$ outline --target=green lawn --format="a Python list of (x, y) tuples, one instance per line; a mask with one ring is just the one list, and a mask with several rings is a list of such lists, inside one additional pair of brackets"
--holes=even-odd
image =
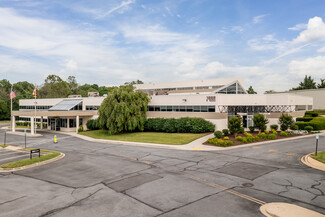
[(2, 148), (6, 148), (7, 146), (8, 145), (0, 144), (1, 149)]
[(183, 133), (171, 133), (149, 132), (141, 132), (125, 133), (112, 135), (108, 135), (106, 130), (96, 130), (92, 131), (80, 132), (79, 134), (91, 137), (97, 139), (117, 140), (124, 141), (140, 142), (149, 143), (169, 144), (172, 145), (181, 145), (186, 144), (190, 142), (206, 135), (208, 134), (203, 133), (199, 134)]
[(313, 156), (311, 157), (323, 163), (325, 163), (325, 151), (321, 151), (323, 152), (318, 152), (316, 157), (313, 153), (311, 156)]
[[(49, 154), (45, 155), (42, 155), (41, 157), (35, 156), (39, 153), (33, 155), (36, 155), (31, 159), (25, 159), (1, 165), (1, 168), (13, 168), (20, 167), (37, 163), (51, 159), (56, 157), (60, 155), (60, 152), (46, 150), (42, 150), (41, 148), (41, 153), (47, 152)], [(25, 150), (31, 150), (29, 149), (31, 148), (27, 149)]]

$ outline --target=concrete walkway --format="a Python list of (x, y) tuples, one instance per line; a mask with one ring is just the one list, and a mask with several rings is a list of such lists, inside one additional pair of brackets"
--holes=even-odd
[[(315, 137), (315, 135), (314, 134), (295, 137), (289, 137), (284, 139), (276, 140), (272, 140), (266, 141), (247, 144), (235, 146), (227, 147), (220, 147), (216, 146), (204, 145), (202, 144), (210, 138), (214, 138), (214, 134), (210, 134), (193, 141), (187, 144), (183, 145), (178, 145), (158, 144), (152, 143), (134, 142), (114, 140), (96, 139), (86, 136), (78, 134), (74, 132), (59, 132), (62, 134), (70, 135), (85, 140), (89, 141), (106, 143), (111, 144), (117, 144), (137, 146), (153, 147), (158, 148), (162, 148), (182, 150), (188, 150), (211, 151), (220, 151), (240, 148), (243, 147), (247, 147), (265, 144), (277, 142), (275, 141), (283, 141), (294, 140), (309, 137)], [(318, 134), (325, 134), (325, 130)]]

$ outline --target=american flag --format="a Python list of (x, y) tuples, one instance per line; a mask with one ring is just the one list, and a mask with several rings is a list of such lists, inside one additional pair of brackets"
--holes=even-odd
[(12, 99), (16, 97), (16, 96), (13, 90), (11, 89), (10, 95), (10, 99)]

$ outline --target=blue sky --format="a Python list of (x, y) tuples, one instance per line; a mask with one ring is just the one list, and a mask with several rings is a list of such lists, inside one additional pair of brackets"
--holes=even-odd
[(41, 85), (48, 74), (56, 74), (65, 79), (70, 75), (76, 76), (78, 83), (96, 83), (100, 85), (117, 85), (129, 81), (139, 79), (145, 82), (160, 82), (232, 77), (241, 77), (245, 79), (245, 87), (251, 85), (260, 93), (272, 89), (277, 91), (286, 90), (296, 86), (303, 78), (305, 74), (311, 75), (318, 83), (320, 78), (325, 78), (325, 1), (321, 0), (269, 0), (168, 0), (164, 1), (152, 0), (82, 0), (75, 1), (50, 0), (0, 0), (0, 79), (4, 78), (14, 82), (25, 80)]

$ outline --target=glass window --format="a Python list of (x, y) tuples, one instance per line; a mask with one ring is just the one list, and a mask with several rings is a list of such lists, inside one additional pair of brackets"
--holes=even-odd
[(207, 112), (207, 106), (201, 106), (201, 112)]
[(185, 106), (180, 106), (180, 112), (185, 112), (186, 111)]
[(61, 119), (61, 127), (63, 128), (67, 128), (67, 119)]
[(154, 111), (154, 106), (149, 106), (148, 111)]
[(208, 112), (215, 112), (215, 106), (208, 106)]
[(167, 111), (171, 112), (172, 110), (172, 106), (167, 106)]
[(201, 110), (200, 111), (200, 106), (194, 106), (194, 112), (200, 112)]
[(167, 106), (161, 106), (160, 109), (160, 111), (167, 111)]
[(155, 106), (154, 109), (155, 107), (155, 111), (160, 111), (160, 106)]
[(75, 128), (76, 126), (76, 119), (69, 119), (69, 127), (71, 128)]
[(186, 111), (189, 112), (193, 112), (193, 106), (186, 106)]
[(172, 106), (173, 111), (175, 112), (179, 112), (180, 111), (179, 106)]

